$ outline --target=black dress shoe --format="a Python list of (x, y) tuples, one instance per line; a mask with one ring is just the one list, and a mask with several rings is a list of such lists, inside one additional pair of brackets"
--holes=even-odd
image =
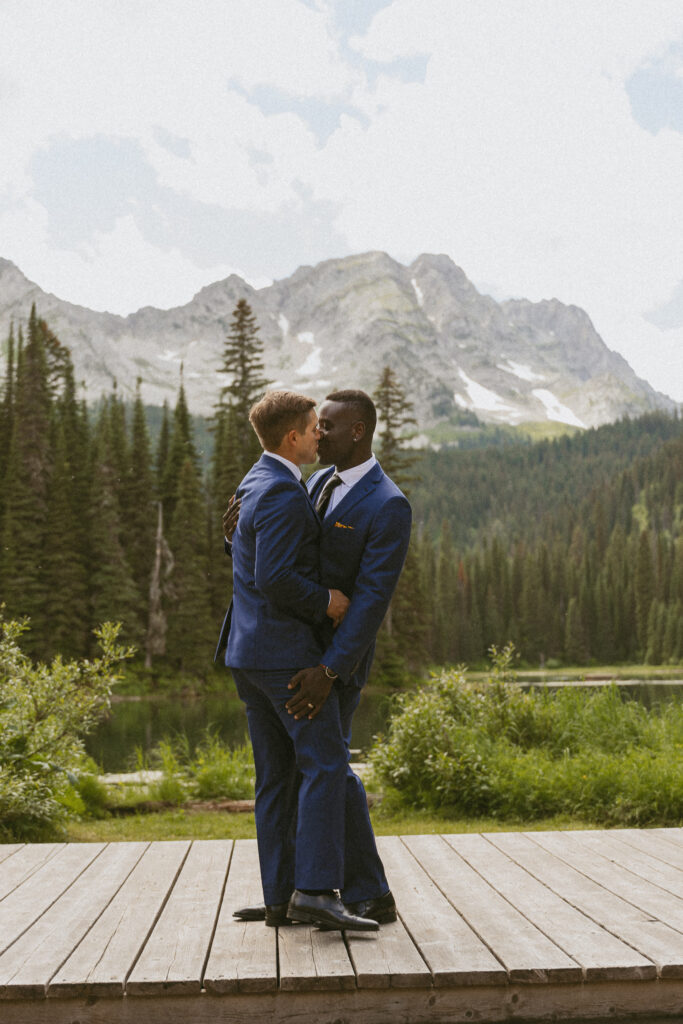
[(337, 930), (376, 931), (379, 927), (377, 922), (351, 914), (344, 905), (339, 896), (326, 894), (316, 895), (311, 895), (295, 890), (290, 900), (287, 911), (287, 915), (291, 920), (315, 925), (326, 930)]
[(273, 905), (259, 905), (241, 908), (233, 912), (233, 917), (245, 921), (265, 921), (266, 926), (275, 927), (289, 926), (291, 923), (287, 916), (288, 903)]
[(397, 910), (393, 894), (389, 891), (380, 897), (358, 902), (346, 904), (347, 909), (353, 914), (362, 918), (372, 919), (380, 924), (384, 924), (393, 922), (397, 920)]

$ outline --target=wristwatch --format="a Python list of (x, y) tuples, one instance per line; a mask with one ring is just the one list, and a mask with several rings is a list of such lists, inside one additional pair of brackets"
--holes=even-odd
[(334, 680), (338, 678), (338, 674), (334, 672), (326, 666), (321, 664), (321, 666), (324, 670), (326, 677), (331, 680)]

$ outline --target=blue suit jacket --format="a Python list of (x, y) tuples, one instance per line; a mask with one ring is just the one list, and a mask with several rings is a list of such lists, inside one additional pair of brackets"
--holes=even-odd
[[(345, 680), (361, 687), (366, 682), (374, 653), (375, 637), (385, 615), (406, 557), (410, 537), (411, 511), (408, 500), (377, 463), (348, 492), (321, 524), (320, 547), (320, 577), (326, 586), (339, 589), (352, 600), (342, 624), (334, 631), (324, 623), (322, 630), (327, 646), (320, 660)], [(313, 502), (334, 467), (329, 467), (314, 474), (307, 482)]]
[(232, 540), (233, 578), (233, 601), (224, 621), (217, 654), (227, 640), (225, 663), (234, 668), (268, 669), (300, 668), (319, 663), (322, 647), (313, 625), (325, 621), (329, 598), (328, 589), (319, 583), (319, 545), (321, 525), (305, 490), (285, 465), (265, 453), (243, 479), (237, 491), (241, 504), (238, 525)]

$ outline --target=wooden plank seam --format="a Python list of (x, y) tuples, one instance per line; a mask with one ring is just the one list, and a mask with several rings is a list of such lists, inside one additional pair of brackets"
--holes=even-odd
[[(652, 959), (651, 955), (645, 953), (631, 941), (619, 932), (616, 925), (610, 926), (598, 916), (592, 913), (583, 905), (579, 906), (563, 893), (547, 884), (544, 879), (538, 876), (509, 850), (505, 848), (504, 854), (513, 863), (528, 874), (540, 884), (544, 885), (552, 893), (568, 905), (567, 906), (581, 914), (623, 945), (649, 960), (655, 966), (657, 977), (661, 976), (660, 968)], [(571, 870), (581, 874), (591, 885), (600, 885), (584, 873), (573, 863), (557, 856), (557, 854), (546, 850), (539, 844), (535, 843), (543, 852), (552, 857), (556, 857), (562, 863)], [(483, 835), (482, 838), (486, 839), (495, 849), (501, 850), (488, 836)], [(605, 890), (608, 895), (617, 900), (622, 898)], [(583, 968), (584, 978), (588, 981), (587, 970)], [(531, 839), (531, 833), (524, 833), (527, 838)], [(570, 956), (567, 950), (563, 950)]]
[[(486, 884), (490, 886), (497, 895), (501, 899), (550, 942), (564, 953), (580, 970), (582, 979), (586, 981), (586, 970), (569, 951), (560, 945), (559, 941), (546, 932), (541, 925), (528, 916), (521, 907), (516, 906), (504, 893), (499, 891), (464, 853), (452, 846), (451, 847), (482, 880)], [(534, 881), (541, 885), (551, 893), (553, 892), (545, 883), (536, 878), (525, 868), (521, 865), (517, 865), (522, 870)], [(483, 834), (479, 834), (481, 839), (485, 840), (496, 852), (500, 852)]]
[[(641, 882), (646, 882), (648, 886), (660, 890), (662, 895), (671, 897), (672, 894), (648, 879), (621, 865), (603, 854), (589, 850), (577, 843), (582, 854), (591, 853), (612, 867), (617, 868)], [(651, 913), (651, 911), (635, 902), (623, 893), (610, 888), (601, 882), (596, 882), (606, 890), (642, 912)], [(558, 856), (564, 863), (573, 868), (589, 880), (596, 881), (588, 872), (555, 851), (552, 851), (553, 856)], [(664, 922), (676, 931), (683, 933), (683, 926), (679, 927), (669, 922)], [(542, 849), (546, 849), (539, 841), (537, 845)], [(534, 833), (528, 833), (531, 837)]]
[[(489, 951), (494, 958), (500, 962), (499, 958), (495, 951), (491, 945), (468, 918), (453, 902), (439, 884), (437, 880), (432, 876), (424, 865), (420, 864), (422, 869), (445, 899), (467, 926), (477, 937), (481, 942)], [(443, 836), (439, 834), (439, 838), (458, 858), (460, 854), (447, 844)], [(504, 967), (509, 981), (509, 972), (503, 963), (501, 966)], [(406, 848), (411, 855), (417, 859), (413, 853), (406, 845)], [(401, 842), (404, 843), (404, 837), (400, 836)]]
[(204, 987), (204, 979), (221, 911), (224, 900), (230, 870), (236, 847), (235, 841), (233, 840), (220, 895), (212, 928), (203, 964), (200, 975), (200, 987), (202, 992), (206, 991)]
[[(4, 947), (0, 947), (0, 951), (3, 955), (31, 929), (58, 901), (76, 882), (89, 867), (96, 862), (103, 852), (107, 844), (103, 844), (102, 848), (78, 873), (69, 883), (66, 887), (57, 894), (50, 904), (44, 907), (40, 914), (29, 923), (20, 933), (16, 935), (8, 945)], [(42, 868), (53, 858), (49, 857), (40, 867)], [(21, 884), (23, 885), (32, 876), (30, 875)]]
[[(66, 844), (45, 844), (54, 846), (53, 850), (47, 854), (44, 860), (36, 862), (24, 877), (9, 890), (5, 894), (0, 896), (0, 902), (7, 898), (21, 885), (25, 884), (31, 877), (54, 857), (64, 848)], [(2, 861), (4, 869), (24, 848), (26, 844), (24, 844), (18, 850)]]
[(156, 913), (143, 941), (134, 958), (124, 979), (124, 994), (125, 996), (128, 980), (143, 952), (147, 943), (163, 912), (192, 847), (191, 842), (181, 860), (168, 890)]
[[(100, 910), (98, 915), (90, 924), (79, 940), (74, 949), (69, 951), (63, 960), (56, 966), (55, 970), (46, 983), (46, 992), (51, 981), (59, 972), (64, 966), (68, 960), (85, 939), (96, 923), (100, 916), (104, 913), (139, 863), (150, 845), (149, 841), (116, 890), (111, 895), (109, 899), (106, 903)], [(106, 844), (104, 848), (92, 862), (83, 870), (88, 870), (111, 844)]]

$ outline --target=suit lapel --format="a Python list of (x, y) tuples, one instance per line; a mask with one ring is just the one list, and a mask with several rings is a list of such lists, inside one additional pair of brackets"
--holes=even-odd
[(307, 500), (307, 505), (309, 516), (319, 529), (320, 521), (316, 513), (307, 488), (303, 480), (297, 482), (290, 469), (278, 460), (269, 457), (265, 452), (261, 457), (256, 465), (266, 473), (280, 479), (286, 480), (301, 486)]
[(369, 493), (375, 489), (384, 474), (380, 466), (377, 462), (347, 493), (333, 510), (331, 514), (325, 517), (322, 523), (323, 532), (334, 527), (334, 523), (343, 519), (353, 507)]

